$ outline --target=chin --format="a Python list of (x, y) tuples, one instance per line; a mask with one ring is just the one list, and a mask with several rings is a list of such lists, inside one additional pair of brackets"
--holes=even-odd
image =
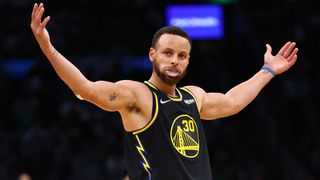
[(165, 75), (161, 76), (160, 75), (160, 79), (166, 84), (171, 86), (174, 85), (175, 85), (184, 77), (180, 76), (172, 77)]

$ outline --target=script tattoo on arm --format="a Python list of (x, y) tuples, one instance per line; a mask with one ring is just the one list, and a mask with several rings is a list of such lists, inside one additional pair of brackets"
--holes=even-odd
[(115, 101), (117, 96), (115, 92), (111, 95), (110, 94), (109, 100), (111, 101)]
[(56, 50), (54, 50), (53, 55), (54, 56), (58, 56), (59, 54), (60, 53)]

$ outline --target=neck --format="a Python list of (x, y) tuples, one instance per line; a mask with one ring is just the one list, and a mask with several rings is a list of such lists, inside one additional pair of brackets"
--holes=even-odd
[(162, 92), (170, 96), (175, 97), (177, 96), (175, 89), (176, 88), (176, 84), (172, 85), (169, 85), (163, 82), (155, 72), (153, 72), (152, 75), (148, 81), (152, 83), (155, 86)]

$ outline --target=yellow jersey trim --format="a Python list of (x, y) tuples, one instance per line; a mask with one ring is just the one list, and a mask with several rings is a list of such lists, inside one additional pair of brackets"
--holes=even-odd
[(152, 88), (159, 91), (158, 88), (148, 81), (145, 81), (143, 82)]
[[(182, 99), (182, 95), (178, 88), (176, 88), (176, 90), (178, 93), (179, 97), (172, 97), (167, 95), (168, 98), (173, 101), (181, 101)], [(158, 91), (160, 90), (154, 85), (150, 82), (149, 81), (145, 81), (143, 82), (152, 88)]]
[(178, 93), (179, 97), (174, 97), (166, 96), (173, 101), (181, 101), (182, 99), (182, 95), (178, 88), (176, 88), (176, 89)]
[(179, 88), (185, 91), (191, 95), (195, 100), (197, 108), (200, 114), (200, 110), (197, 98), (196, 97), (193, 92), (192, 92), (188, 89), (185, 87), (181, 87), (183, 88)]
[(139, 130), (133, 132), (133, 135), (136, 135), (148, 129), (154, 122), (158, 114), (158, 108), (159, 110), (158, 106), (159, 107), (158, 103), (158, 99), (157, 95), (153, 92), (151, 93), (153, 93), (155, 98), (155, 102), (153, 103), (156, 103), (155, 111), (154, 115), (151, 120), (146, 126)]

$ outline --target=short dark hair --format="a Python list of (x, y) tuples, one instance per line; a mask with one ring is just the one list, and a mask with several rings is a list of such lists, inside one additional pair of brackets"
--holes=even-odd
[(156, 32), (153, 37), (152, 42), (152, 48), (156, 48), (156, 45), (160, 37), (164, 34), (169, 34), (176, 35), (186, 38), (189, 42), (191, 47), (192, 44), (190, 36), (183, 30), (181, 28), (174, 26), (166, 26), (164, 27), (163, 27)]

